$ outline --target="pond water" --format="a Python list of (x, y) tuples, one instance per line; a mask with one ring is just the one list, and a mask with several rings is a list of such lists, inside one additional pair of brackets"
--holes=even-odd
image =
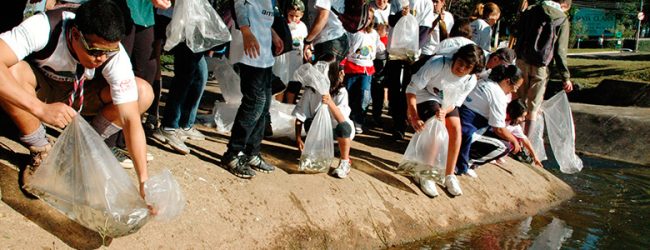
[(582, 157), (586, 167), (579, 173), (572, 175), (561, 174), (557, 169), (550, 170), (557, 176), (573, 187), (576, 194), (574, 198), (547, 212), (521, 220), (486, 225), (434, 237), (425, 241), (398, 247), (405, 249), (600, 249), (650, 249), (650, 167), (634, 166)]

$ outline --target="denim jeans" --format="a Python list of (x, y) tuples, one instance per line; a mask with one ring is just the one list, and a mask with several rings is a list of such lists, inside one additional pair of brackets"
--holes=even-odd
[(370, 90), (371, 86), (372, 76), (365, 74), (351, 74), (345, 76), (344, 82), (347, 89), (349, 93), (349, 104), (351, 108), (351, 119), (355, 122), (355, 126), (360, 125), (364, 125), (365, 121), (365, 116), (366, 110), (369, 104), (371, 99)]
[(272, 95), (271, 90), (272, 72), (271, 67), (267, 68), (259, 68), (246, 65), (242, 63), (238, 64), (241, 81), (241, 89), (243, 96), (241, 104), (238, 110), (232, 127), (230, 140), (228, 144), (228, 149), (225, 155), (229, 156), (233, 156), (241, 152), (247, 155), (258, 155), (261, 147), (261, 142), (263, 138), (266, 121), (270, 116), (268, 116)]
[(371, 90), (372, 110), (372, 116), (376, 121), (380, 121), (384, 104), (384, 67), (386, 63), (386, 60), (375, 59), (373, 62), (375, 69), (375, 73), (372, 78)]
[(189, 128), (193, 126), (195, 121), (197, 112), (202, 95), (206, 85), (208, 74), (207, 63), (204, 57), (203, 53), (193, 53), (183, 42), (173, 49), (174, 57), (174, 76), (171, 83), (165, 108), (164, 117), (162, 121), (162, 126), (170, 128)]
[(314, 45), (314, 56), (317, 61), (328, 61), (334, 58), (338, 64), (344, 59), (348, 52), (349, 48), (348, 38), (346, 34), (345, 34), (340, 37), (335, 39), (317, 44)]

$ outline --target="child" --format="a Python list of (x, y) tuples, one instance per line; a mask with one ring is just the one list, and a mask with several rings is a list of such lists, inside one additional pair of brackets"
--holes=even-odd
[(332, 118), (335, 136), (340, 148), (340, 161), (338, 167), (333, 171), (333, 175), (339, 178), (345, 178), (350, 171), (351, 163), (349, 156), (351, 141), (354, 136), (354, 126), (349, 117), (351, 110), (348, 104), (348, 94), (345, 88), (343, 88), (343, 75), (339, 69), (336, 61), (329, 64), (328, 76), (330, 80), (330, 93), (325, 95), (320, 95), (312, 88), (306, 87), (302, 97), (295, 107), (293, 113), (296, 117), (295, 127), (297, 148), (301, 151), (304, 149), (304, 143), (301, 137), (302, 125), (308, 133), (313, 118), (318, 108), (322, 105), (326, 105), (330, 110)]
[(496, 3), (489, 2), (485, 4), (478, 3), (471, 18), (473, 21), (471, 25), (473, 32), (472, 40), (478, 45), (482, 48), (487, 51), (491, 51), (491, 46), (492, 26), (494, 26), (499, 19), (501, 14), (499, 6)]
[[(462, 47), (450, 58), (442, 56), (433, 57), (413, 76), (411, 82), (406, 89), (407, 109), (407, 116), (412, 127), (419, 132), (424, 128), (424, 122), (433, 116), (444, 121), (449, 134), (449, 142), (444, 184), (449, 192), (455, 196), (461, 195), (462, 191), (454, 173), (454, 169), (460, 148), (461, 136), (461, 125), (458, 110), (465, 98), (477, 83), (475, 74), (483, 69), (485, 61), (483, 51), (476, 45), (470, 44)], [(455, 102), (453, 106), (443, 110), (441, 105), (444, 94), (442, 92), (443, 84), (450, 84), (458, 86), (461, 90), (461, 94)], [(424, 193), (433, 198), (438, 195), (434, 181), (430, 179), (416, 180)]]
[(274, 17), (273, 5), (271, 0), (257, 1), (234, 0), (234, 8), (237, 18), (237, 26), (231, 29), (232, 35), (230, 58), (233, 63), (237, 63), (241, 80), (240, 84), (243, 97), (232, 127), (228, 148), (221, 161), (225, 168), (236, 176), (249, 179), (255, 176), (255, 170), (267, 173), (274, 171), (275, 167), (263, 160), (260, 154), (261, 144), (268, 115), (272, 97), (271, 92), (272, 68), (274, 61), (271, 49), (273, 43), (277, 52), (282, 51), (282, 41), (271, 28)]
[(528, 154), (523, 150), (518, 154), (512, 155), (516, 159), (528, 163), (532, 163), (537, 166), (543, 167), (534, 150), (530, 141), (524, 133), (521, 125), (525, 120), (526, 112), (527, 114), (525, 105), (521, 102), (517, 100), (513, 100), (513, 101), (509, 103), (506, 110), (507, 114), (506, 121), (506, 129), (510, 131), (515, 138), (523, 145)]
[[(383, 70), (386, 64), (387, 57), (386, 53), (377, 54), (373, 62), (375, 70), (375, 74), (373, 76), (371, 86), (372, 112), (373, 122), (375, 126), (381, 127), (382, 121), (381, 119), (383, 106), (388, 103), (388, 94), (387, 90), (384, 86), (384, 75)], [(374, 22), (375, 29), (379, 36), (382, 43), (387, 48), (389, 28), (388, 20), (390, 13), (390, 8), (388, 0), (376, 0), (370, 5), (374, 12)]]
[(276, 64), (274, 65), (274, 69), (282, 63), (286, 65), (286, 70), (285, 77), (280, 77), (284, 82), (288, 84), (284, 94), (280, 94), (276, 95), (276, 100), (283, 101), (286, 97), (286, 103), (295, 104), (295, 98), (302, 87), (300, 83), (295, 81), (289, 81), (292, 77), (293, 72), (301, 65), (303, 64), (303, 58), (302, 53), (304, 44), (303, 43), (304, 38), (307, 36), (308, 32), (306, 25), (301, 20), (304, 14), (304, 3), (300, 0), (294, 0), (287, 10), (286, 15), (289, 28), (291, 32), (293, 43), (293, 50), (276, 58)]
[(350, 94), (349, 102), (352, 109), (351, 117), (354, 122), (357, 135), (363, 132), (362, 128), (365, 124), (365, 116), (366, 110), (371, 100), (371, 94), (370, 92), (372, 77), (375, 72), (373, 61), (376, 57), (376, 54), (384, 53), (385, 47), (381, 40), (372, 23), (374, 16), (374, 12), (371, 7), (368, 17), (370, 25), (364, 29), (353, 34), (349, 34), (349, 50), (347, 56), (341, 63), (343, 67), (345, 75), (344, 83), (346, 88)]

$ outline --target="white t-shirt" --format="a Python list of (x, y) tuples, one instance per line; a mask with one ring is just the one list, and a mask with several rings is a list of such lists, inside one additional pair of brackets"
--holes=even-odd
[(234, 25), (231, 29), (232, 41), (231, 40), (230, 58), (232, 63), (240, 63), (259, 68), (267, 68), (273, 66), (274, 62), (274, 58), (272, 52), (272, 33), (271, 29), (274, 18), (274, 9), (271, 0), (250, 1), (240, 0), (235, 0), (235, 11), (247, 11), (250, 24), (250, 29), (259, 44), (260, 52), (257, 58), (252, 58), (244, 54), (242, 31), (236, 29)]
[(473, 91), (466, 97), (464, 104), (467, 108), (488, 119), (488, 124), (493, 127), (498, 128), (506, 127), (506, 110), (508, 101), (505, 93), (498, 83), (491, 80), (481, 80)]
[(385, 46), (381, 41), (378, 34), (374, 29), (369, 33), (364, 31), (360, 31), (352, 34), (348, 34), (349, 47), (350, 49), (347, 56), (348, 61), (360, 66), (368, 67), (373, 66), (373, 61), (376, 57), (376, 54), (385, 51)]
[(454, 101), (454, 105), (458, 107), (462, 105), (469, 92), (476, 86), (476, 78), (472, 73), (462, 77), (455, 76), (451, 71), (451, 69), (453, 62), (450, 57), (438, 56), (434, 56), (427, 61), (420, 69), (417, 73), (412, 76), (411, 82), (406, 89), (406, 93), (416, 94), (416, 99), (418, 104), (423, 102), (432, 100), (442, 104), (442, 98), (444, 97), (443, 88), (446, 84), (451, 84), (455, 85), (459, 88), (461, 93), (456, 101)]
[(309, 11), (311, 23), (312, 28), (317, 15), (317, 9), (324, 9), (329, 11), (328, 19), (325, 25), (319, 34), (314, 38), (313, 43), (314, 45), (333, 40), (340, 37), (345, 34), (345, 30), (343, 27), (341, 22), (336, 14), (332, 10), (333, 7), (337, 12), (342, 13), (344, 12), (344, 0), (313, 0), (314, 3), (309, 5)]
[[(418, 20), (418, 26), (431, 27), (432, 24), (436, 17), (433, 12), (433, 3), (429, 0), (409, 0), (410, 13)], [(394, 15), (402, 12), (402, 6), (399, 0), (392, 0), (390, 7), (390, 15)]]
[(307, 35), (307, 29), (306, 25), (302, 22), (295, 23), (291, 22), (288, 25), (291, 32), (292, 38), (292, 42), (293, 50), (292, 50), (277, 57), (275, 57), (275, 63), (273, 66), (273, 72), (276, 76), (280, 77), (283, 83), (287, 84), (292, 77), (292, 73), (299, 67), (303, 64), (303, 60), (302, 53), (304, 44), (303, 43), (304, 39)]
[[(292, 115), (296, 116), (296, 119), (303, 122), (307, 119), (312, 118), (315, 116), (318, 109), (322, 104), (322, 95), (318, 93), (312, 88), (306, 87), (304, 92), (301, 98), (294, 109)], [(338, 95), (332, 96), (332, 100), (336, 105), (342, 114), (345, 118), (345, 120), (349, 120), (349, 116), (351, 112), (348, 102), (348, 91), (344, 88), (340, 88)], [(335, 127), (338, 123), (331, 112), (330, 112), (333, 127)]]
[[(437, 24), (430, 33), (429, 37), (421, 49), (421, 53), (424, 55), (434, 55), (438, 49), (438, 46), (440, 42), (440, 26), (441, 25)], [(443, 21), (445, 22), (446, 26), (447, 32), (450, 32), (454, 24), (454, 19), (452, 14), (444, 10), (445, 13)], [(434, 19), (438, 18), (438, 14), (433, 13)], [(430, 23), (428, 27), (432, 27)]]
[(507, 125), (506, 128), (512, 135), (518, 139), (526, 139), (527, 137), (523, 131), (522, 127), (518, 124), (516, 125)]
[[(29, 55), (45, 48), (50, 39), (57, 39), (58, 43), (55, 50), (49, 57), (42, 60), (35, 60), (29, 63), (35, 63), (47, 77), (57, 81), (74, 82), (76, 70), (80, 64), (72, 55), (67, 45), (66, 36), (67, 25), (69, 20), (74, 19), (75, 14), (71, 12), (62, 12), (63, 18), (63, 29), (59, 37), (50, 37), (50, 25), (47, 16), (43, 13), (37, 14), (27, 19), (19, 25), (11, 30), (0, 34), (0, 38), (8, 45), (15, 54), (18, 60), (22, 60)], [(138, 92), (134, 74), (132, 69), (132, 65), (124, 47), (120, 44), (120, 50), (117, 54), (110, 56), (104, 64), (104, 67), (101, 73), (109, 85), (111, 93), (111, 97), (114, 104), (120, 104), (130, 102), (137, 101), (138, 97)], [(85, 75), (87, 79), (92, 79), (95, 74), (95, 69), (85, 69)]]
[(491, 51), (491, 41), (492, 29), (486, 21), (482, 19), (477, 19), (471, 23), (470, 26), (472, 29), (473, 34), (471, 39), (479, 46), (484, 50)]
[(437, 49), (436, 54), (437, 55), (442, 55), (451, 57), (454, 54), (458, 51), (458, 49), (466, 45), (471, 44), (476, 44), (471, 40), (464, 37), (458, 36), (460, 37), (451, 37), (444, 40), (440, 43)]

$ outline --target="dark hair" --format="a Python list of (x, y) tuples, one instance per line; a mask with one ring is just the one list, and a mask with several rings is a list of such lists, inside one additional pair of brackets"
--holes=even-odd
[(514, 62), (516, 59), (516, 52), (512, 49), (505, 47), (503, 48), (501, 48), (490, 54), (489, 58), (496, 56), (505, 61), (509, 64), (514, 64)]
[(469, 19), (463, 18), (458, 20), (457, 20), (454, 24), (449, 34), (449, 37), (464, 37), (468, 39), (472, 39), (472, 29), (470, 25), (471, 21)]
[(475, 20), (480, 18), (486, 20), (493, 14), (496, 13), (500, 15), (501, 11), (498, 5), (492, 2), (489, 2), (484, 4), (480, 3), (476, 4), (475, 8), (471, 16), (470, 17), (471, 20)]
[(512, 100), (508, 105), (506, 110), (507, 114), (510, 119), (510, 120), (514, 120), (522, 116), (526, 111), (526, 105), (519, 99), (515, 99), (517, 100)]
[(513, 85), (517, 83), (522, 77), (522, 71), (515, 65), (499, 65), (492, 69), (492, 70), (489, 76), (489, 79), (493, 81), (498, 83), (504, 80), (510, 79), (510, 84)]
[(87, 35), (94, 34), (110, 42), (116, 42), (121, 40), (125, 30), (124, 18), (119, 6), (111, 0), (90, 0), (79, 7), (76, 12), (76, 16), (74, 20), (74, 24), (83, 34)]
[(328, 77), (330, 81), (330, 95), (333, 96), (338, 95), (339, 91), (343, 86), (343, 80), (339, 78), (339, 70), (340, 72), (339, 64), (337, 61), (333, 61), (329, 63), (328, 76)]
[(469, 44), (462, 47), (453, 55), (452, 59), (454, 62), (459, 59), (471, 65), (474, 65), (474, 70), (469, 74), (475, 74), (483, 71), (485, 64), (485, 57), (482, 49), (477, 45), (473, 44)]

